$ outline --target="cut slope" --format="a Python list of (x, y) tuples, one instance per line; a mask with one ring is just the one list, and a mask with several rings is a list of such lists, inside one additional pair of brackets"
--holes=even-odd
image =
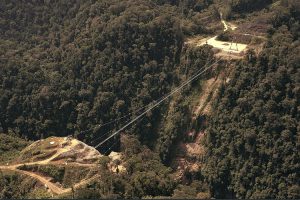
[(80, 141), (71, 137), (50, 137), (43, 140), (39, 140), (27, 147), (22, 151), (20, 156), (17, 160), (17, 163), (21, 163), (28, 162), (39, 164), (46, 164), (50, 162), (57, 162), (61, 163), (70, 162), (74, 162), (88, 164), (96, 163), (102, 155), (94, 148)]
[[(59, 178), (60, 181), (55, 183), (53, 181), (55, 177), (52, 172), (56, 169), (63, 169), (62, 172), (66, 173), (66, 168), (70, 169), (72, 168), (83, 169), (75, 173), (78, 175), (83, 174), (97, 168), (97, 164), (102, 155), (94, 148), (85, 144), (78, 140), (71, 137), (50, 137), (50, 138), (39, 140), (28, 146), (20, 152), (20, 156), (12, 162), (8, 163), (4, 166), (0, 166), (0, 170), (17, 172), (17, 173), (29, 176), (39, 181), (50, 191), (55, 194), (61, 194), (71, 192), (71, 188), (62, 188), (62, 182)], [(67, 180), (68, 182), (67, 186), (73, 185), (73, 189), (79, 187), (95, 179), (98, 175), (87, 173), (90, 175), (84, 175), (84, 180), (82, 177), (70, 177), (67, 179), (73, 178), (73, 180)], [(66, 179), (66, 174), (62, 174), (63, 178)]]
[(194, 121), (199, 115), (209, 115), (211, 111), (211, 101), (217, 93), (219, 87), (221, 83), (221, 78), (219, 77), (217, 78), (212, 78), (206, 81), (204, 81), (204, 83), (202, 87), (203, 88), (200, 97), (199, 95), (199, 100), (196, 107), (193, 112), (193, 117)]

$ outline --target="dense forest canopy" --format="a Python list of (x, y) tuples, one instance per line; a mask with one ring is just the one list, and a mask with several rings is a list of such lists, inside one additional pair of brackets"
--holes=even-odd
[(215, 103), (215, 112), (211, 117), (205, 143), (207, 150), (207, 164), (204, 170), (216, 197), (224, 197), (224, 194), (230, 194), (240, 198), (300, 198), (300, 154), (300, 145), (299, 141), (300, 137), (299, 111), (300, 99), (300, 76), (299, 11), (290, 13), (289, 20), (285, 17), (280, 17), (281, 13), (275, 18), (273, 30), (263, 52), (257, 58), (250, 52), (247, 59), (238, 63), (230, 84), (223, 87)]
[[(141, 106), (145, 105), (158, 98), (168, 91), (176, 79), (175, 68), (181, 49), (183, 38), (178, 25), (178, 19), (174, 16), (175, 8), (168, 6), (162, 8), (149, 1), (58, 1), (54, 2), (24, 1), (23, 3), (17, 2), (12, 2), (2, 5), (1, 29), (3, 52), (1, 59), (1, 107), (1, 124), (4, 131), (10, 128), (32, 139), (58, 134), (62, 135), (73, 134), (118, 117), (125, 113), (136, 110)], [(104, 130), (94, 130), (95, 132)]]
[[(182, 78), (181, 71), (180, 57), (183, 45), (184, 34), (180, 26), (183, 15), (178, 15), (179, 7), (166, 2), (138, 1), (117, 1), (25, 1), (19, 2), (9, 1), (2, 5), (1, 26), (1, 45), (2, 49), (1, 64), (1, 110), (0, 121), (4, 133), (9, 130), (31, 139), (45, 138), (52, 135), (63, 136), (74, 134), (87, 142), (108, 132), (116, 129), (126, 122), (129, 118), (124, 118), (117, 122), (103, 127), (96, 126), (122, 117), (126, 114), (131, 113), (131, 118), (139, 114), (140, 108), (145, 106), (160, 98), (178, 84)], [(141, 123), (127, 132), (137, 133), (142, 142), (150, 144), (159, 136), (157, 124), (160, 120), (163, 110), (158, 109), (143, 118)], [(206, 47), (200, 63), (202, 67), (211, 56), (205, 56), (210, 52)], [(200, 66), (188, 67), (189, 76)], [(209, 6), (209, 1), (201, 3), (204, 7)], [(189, 2), (190, 7), (199, 2)]]
[[(197, 124), (207, 116), (192, 121), (191, 99), (200, 95), (201, 80), (194, 82), (140, 119), (138, 123), (126, 129), (126, 136), (114, 138), (99, 150), (106, 153), (114, 142), (119, 142), (115, 149), (123, 152), (128, 174), (111, 174), (107, 168), (108, 157), (104, 156), (99, 165), (103, 179), (76, 192), (77, 198), (135, 198), (167, 196), (193, 198), (300, 198), (300, 154), (299, 118), (300, 88), (300, 44), (299, 40), (300, 26), (300, 6), (297, 0), (109, 0), (29, 0), (2, 0), (0, 4), (0, 131), (7, 135), (0, 135), (1, 161), (7, 155), (25, 147), (29, 142), (17, 138), (36, 140), (52, 136), (63, 136), (72, 135), (91, 145), (97, 144), (101, 140), (94, 140), (119, 128), (146, 108), (165, 95), (200, 69), (216, 60), (214, 55), (215, 49), (208, 45), (191, 47), (185, 43), (188, 37), (196, 36), (202, 39), (223, 30), (221, 18), (234, 20), (242, 19), (241, 23), (256, 15), (266, 16), (270, 27), (267, 31), (261, 53), (249, 50), (240, 61), (222, 61), (213, 69), (203, 74), (202, 79), (216, 78), (230, 64), (234, 65), (229, 81), (223, 81), (213, 102), (212, 111), (204, 127)], [(203, 144), (205, 149), (200, 169), (193, 174), (184, 173), (185, 181), (178, 180), (174, 174), (175, 169), (170, 169), (178, 143), (186, 139), (186, 133), (192, 129), (197, 133), (206, 128)], [(22, 198), (29, 188), (25, 187), (18, 193), (15, 187), (21, 177), (0, 174), (0, 198)]]

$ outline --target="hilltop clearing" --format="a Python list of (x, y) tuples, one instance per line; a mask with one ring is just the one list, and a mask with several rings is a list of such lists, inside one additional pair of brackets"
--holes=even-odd
[[(238, 43), (233, 41), (227, 42), (218, 40), (218, 35), (211, 38), (206, 38), (200, 41), (197, 45), (198, 46), (207, 45), (205, 44), (210, 45), (219, 50), (220, 50), (220, 53), (228, 53), (229, 55), (233, 54), (235, 57), (240, 56), (242, 57), (247, 49), (247, 44)], [(236, 30), (237, 26), (227, 23), (222, 17), (222, 13), (221, 16), (221, 21), (224, 27), (224, 32), (228, 31), (232, 31)]]
[(5, 164), (5, 166), (0, 166), (0, 170), (11, 171), (29, 176), (37, 180), (43, 184), (45, 188), (55, 194), (61, 194), (70, 192), (72, 188), (63, 188), (62, 183), (76, 188), (96, 178), (91, 171), (95, 171), (96, 164), (102, 155), (95, 149), (71, 137), (50, 137), (50, 138), (39, 140), (31, 144), (21, 151), (19, 156), (14, 160)]
[(95, 163), (100, 159), (101, 155), (97, 150), (92, 147), (87, 145), (80, 141), (71, 137), (49, 137), (49, 138), (36, 141), (29, 146), (22, 150), (19, 157), (16, 161), (18, 163), (22, 163), (43, 164), (47, 164), (50, 162), (60, 163), (63, 164), (69, 162), (74, 162), (78, 163), (87, 164)]
[[(95, 180), (99, 177), (98, 168), (98, 164), (102, 155), (95, 149), (78, 140), (71, 137), (49, 137), (49, 138), (36, 141), (25, 148), (20, 152), (18, 157), (2, 166), (0, 166), (0, 170), (14, 172), (20, 175), (26, 175), (42, 183), (41, 187), (46, 189), (52, 194), (60, 195), (72, 192), (71, 188), (76, 189)], [(126, 169), (121, 165), (117, 167), (113, 162), (117, 160), (121, 161), (119, 153), (113, 151), (110, 156), (112, 162), (107, 164), (110, 170), (116, 174), (116, 167), (121, 172)]]
[(220, 23), (223, 27), (223, 32), (219, 33), (217, 30), (217, 35), (208, 37), (205, 37), (197, 35), (189, 38), (187, 38), (186, 44), (190, 45), (194, 45), (198, 47), (205, 45), (210, 45), (212, 46), (217, 57), (221, 57), (225, 59), (242, 59), (246, 52), (250, 49), (254, 49), (257, 55), (262, 49), (263, 44), (266, 40), (267, 31), (270, 27), (269, 23), (270, 19), (270, 14), (266, 15), (265, 13), (263, 19), (257, 16), (252, 18), (237, 25), (232, 22), (229, 22), (224, 19), (222, 13), (220, 13), (220, 22), (210, 22), (213, 23)]

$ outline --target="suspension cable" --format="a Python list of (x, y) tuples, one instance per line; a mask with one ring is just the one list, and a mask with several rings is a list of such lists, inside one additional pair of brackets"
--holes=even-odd
[[(106, 123), (97, 125), (94, 127), (95, 129), (95, 127), (99, 127), (100, 128), (105, 126), (109, 124), (111, 124), (115, 122), (120, 121), (122, 119), (132, 115), (136, 113), (137, 113), (145, 108), (146, 108), (152, 104), (159, 101), (164, 98), (164, 97), (168, 95), (168, 94), (166, 95), (161, 97), (157, 99), (152, 101), (146, 105), (137, 110), (133, 111), (128, 114), (123, 116), (107, 122)], [(93, 128), (90, 128), (90, 129), (80, 132), (82, 133), (92, 130)], [(201, 68), (201, 69), (196, 72), (196, 73), (200, 72), (203, 68)]]
[(103, 155), (107, 154), (119, 141), (117, 141), (113, 143), (107, 150), (106, 152), (105, 150), (105, 153)]
[[(84, 131), (81, 131), (80, 134), (81, 134), (91, 131), (91, 130), (96, 128), (96, 127), (100, 128), (113, 123), (121, 120), (122, 119), (123, 119), (132, 115), (139, 112), (148, 107), (152, 104), (159, 101), (164, 98), (164, 97), (168, 95), (168, 94), (164, 96), (163, 96), (158, 99), (154, 100), (146, 105), (137, 110), (133, 111), (128, 114), (123, 116), (110, 121), (106, 122), (103, 124), (99, 124), (91, 128)], [(202, 70), (204, 68), (202, 68), (196, 72), (196, 74)], [(125, 122), (126, 124), (129, 120)], [(107, 135), (107, 133), (104, 134)], [(97, 139), (99, 139), (98, 137)]]
[[(112, 123), (117, 122), (127, 117), (132, 116), (132, 115), (141, 111), (148, 107), (152, 104), (159, 101), (163, 98), (165, 97), (163, 96), (157, 99), (152, 101), (146, 105), (142, 107), (137, 110), (133, 111), (128, 114), (123, 116), (110, 121), (106, 122), (102, 124), (99, 124), (93, 127), (86, 130), (80, 132), (79, 134), (83, 134), (92, 130), (96, 128), (96, 127), (100, 128), (110, 124), (114, 124)], [(125, 122), (125, 123), (129, 122), (129, 120)], [(107, 134), (106, 132), (105, 135)]]
[[(107, 148), (107, 151), (105, 151), (104, 155), (110, 151), (118, 142), (119, 141), (115, 141), (113, 144), (113, 145), (110, 146), (108, 150)], [(136, 125), (143, 120), (145, 116), (143, 117), (136, 122), (135, 125)]]
[[(105, 136), (112, 132), (112, 130), (110, 130), (100, 136), (94, 139), (92, 143), (95, 141), (99, 140), (100, 139), (104, 138), (104, 136)], [(125, 122), (126, 123), (127, 123), (131, 120), (130, 119)]]
[(116, 131), (104, 140), (94, 147), (97, 148), (103, 144), (111, 138), (118, 134), (123, 130), (132, 124), (144, 115), (153, 109), (158, 106), (167, 99), (175, 93), (182, 89), (184, 87), (197, 78), (209, 69), (215, 64), (219, 62), (221, 59), (221, 58), (209, 66), (207, 67), (202, 71), (193, 76), (188, 80), (180, 86), (175, 89), (172, 91), (167, 95), (159, 101), (157, 102), (145, 111), (132, 120), (128, 123), (122, 127), (120, 129)]

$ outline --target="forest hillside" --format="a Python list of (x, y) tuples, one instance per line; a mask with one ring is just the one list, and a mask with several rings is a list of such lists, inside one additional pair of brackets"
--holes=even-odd
[[(300, 3), (296, 0), (88, 0), (25, 0), (1, 0), (0, 5), (0, 198), (203, 198), (300, 198), (300, 125), (299, 121), (300, 97)], [(32, 149), (33, 144), (44, 144)], [(184, 87), (173, 94), (183, 83)], [(131, 120), (135, 121), (124, 128)]]

